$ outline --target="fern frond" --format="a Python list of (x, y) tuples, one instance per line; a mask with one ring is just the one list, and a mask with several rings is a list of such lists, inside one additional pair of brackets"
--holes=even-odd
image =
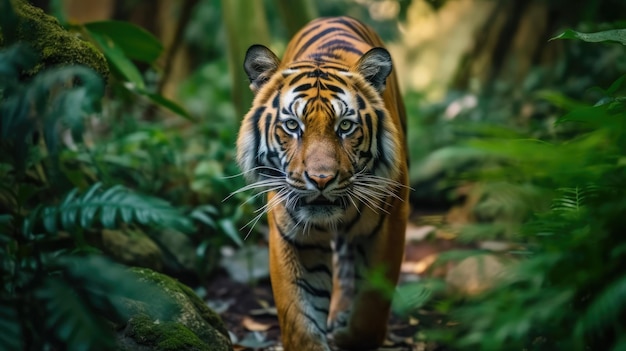
[(0, 118), (0, 140), (6, 145), (13, 160), (14, 169), (19, 173), (25, 172), (28, 151), (34, 146), (31, 142), (36, 131), (40, 130), (49, 153), (53, 155), (57, 155), (61, 144), (59, 125), (69, 128), (75, 141), (81, 141), (85, 117), (99, 111), (101, 98), (104, 94), (104, 85), (100, 76), (89, 68), (75, 65), (65, 66), (47, 69), (38, 73), (31, 80), (25, 80), (22, 76), (25, 68), (33, 66), (36, 61), (36, 56), (31, 48), (26, 45), (17, 44), (0, 52)]
[(2, 331), (0, 334), (0, 350), (18, 350), (22, 349), (22, 335), (17, 312), (15, 306), (2, 302), (0, 305), (0, 330)]
[(626, 296), (626, 274), (614, 282), (600, 293), (593, 301), (585, 313), (579, 321), (576, 327), (576, 332), (584, 334), (600, 334), (613, 326), (624, 314), (626, 310), (626, 299), (623, 297)]
[(394, 312), (400, 315), (406, 315), (419, 309), (432, 299), (433, 293), (443, 289), (446, 286), (441, 283), (438, 285), (433, 281), (429, 282), (419, 281), (421, 282), (410, 283), (399, 285), (396, 289), (393, 299), (392, 308)]
[(192, 232), (194, 227), (189, 218), (165, 200), (132, 192), (128, 189), (118, 185), (106, 190), (102, 188), (102, 184), (97, 183), (80, 196), (78, 189), (71, 190), (58, 205), (37, 208), (30, 216), (26, 230), (31, 230), (33, 223), (41, 220), (46, 230), (51, 233), (55, 233), (59, 230), (66, 230), (70, 231), (78, 227), (85, 229), (100, 225), (106, 228), (115, 228), (121, 223), (131, 223), (135, 222), (144, 225), (173, 228), (185, 232)]
[(551, 208), (554, 212), (569, 213), (580, 213), (580, 212), (588, 202), (589, 199), (597, 194), (599, 188), (594, 185), (586, 185), (588, 186), (565, 187), (556, 189), (560, 196), (554, 199)]
[[(83, 297), (85, 303), (92, 309), (112, 320), (126, 321), (133, 311), (129, 311), (128, 300), (144, 302), (158, 318), (167, 318), (176, 308), (172, 298), (161, 289), (149, 282), (139, 279), (135, 272), (102, 256), (94, 255), (74, 256), (66, 257), (59, 261), (65, 281), (79, 296)], [(99, 273), (94, 275), (94, 271)]]
[(55, 334), (59, 341), (67, 343), (68, 350), (79, 351), (86, 351), (98, 349), (103, 350), (113, 349), (113, 339), (110, 327), (90, 310), (70, 286), (60, 279), (50, 277), (46, 280), (42, 288), (37, 291), (36, 296), (44, 302), (47, 315), (45, 322), (46, 327)]

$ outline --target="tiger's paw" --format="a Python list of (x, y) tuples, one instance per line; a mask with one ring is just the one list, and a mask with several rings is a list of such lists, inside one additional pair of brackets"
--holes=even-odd
[(349, 315), (350, 315), (349, 311), (341, 311), (335, 315), (335, 318), (331, 319), (328, 324), (328, 332), (332, 333), (336, 330), (343, 329), (341, 328), (346, 328), (348, 324)]
[(375, 350), (384, 343), (386, 333), (384, 330), (380, 332), (376, 331), (373, 332), (369, 330), (359, 330), (345, 326), (334, 330), (332, 336), (335, 345), (343, 350)]

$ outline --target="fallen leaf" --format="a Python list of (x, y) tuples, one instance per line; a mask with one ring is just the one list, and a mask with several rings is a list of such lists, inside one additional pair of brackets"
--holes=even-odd
[(243, 320), (242, 319), (242, 324), (247, 330), (252, 331), (266, 331), (272, 327), (272, 325), (270, 324), (262, 323), (255, 320), (248, 316), (245, 316)]

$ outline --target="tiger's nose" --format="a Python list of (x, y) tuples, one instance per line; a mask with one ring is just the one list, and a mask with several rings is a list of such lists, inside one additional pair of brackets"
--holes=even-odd
[(307, 179), (316, 185), (318, 189), (322, 190), (323, 189), (335, 178), (335, 174), (310, 174), (307, 172), (305, 172)]

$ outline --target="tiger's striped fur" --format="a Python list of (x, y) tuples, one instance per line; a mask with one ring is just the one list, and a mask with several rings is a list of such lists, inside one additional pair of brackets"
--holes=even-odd
[(377, 348), (384, 341), (391, 302), (382, 292), (368, 285), (364, 277), (373, 269), (384, 269), (387, 280), (396, 283), (403, 254), (405, 229), (408, 212), (407, 159), (405, 136), (406, 117), (391, 59), (382, 42), (372, 29), (349, 16), (314, 20), (297, 33), (288, 45), (282, 62), (267, 48), (256, 44), (248, 50), (244, 65), (255, 97), (252, 107), (243, 120), (237, 142), (237, 155), (240, 166), (251, 184), (244, 188), (261, 188), (267, 195), (267, 203), (260, 212), (267, 213), (270, 233), (270, 273), (284, 347), (288, 351), (328, 351), (327, 333), (331, 331), (335, 344), (345, 349), (361, 350)]

